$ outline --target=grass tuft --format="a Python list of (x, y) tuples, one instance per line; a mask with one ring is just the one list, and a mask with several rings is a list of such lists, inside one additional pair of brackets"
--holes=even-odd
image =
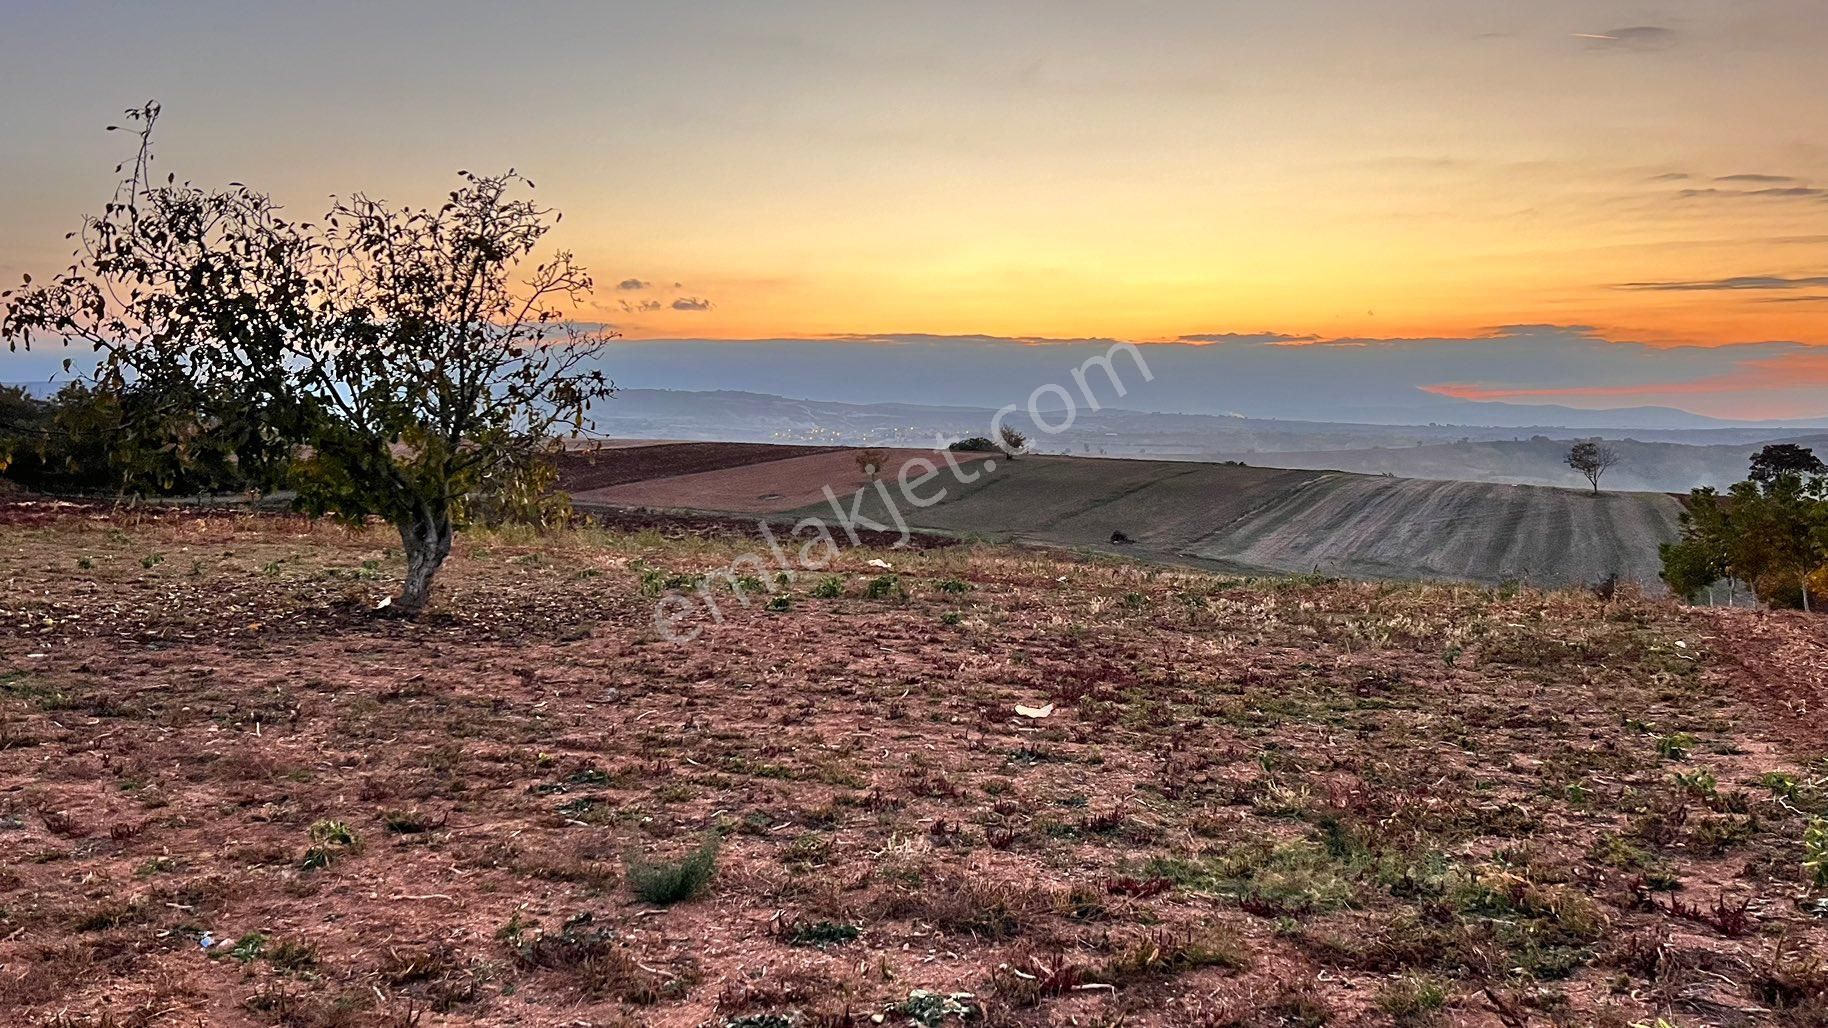
[(637, 856), (630, 856), (627, 868), (627, 879), (633, 893), (644, 902), (664, 906), (694, 898), (702, 892), (714, 876), (719, 846), (719, 837), (712, 834), (695, 850), (681, 859), (673, 861)]

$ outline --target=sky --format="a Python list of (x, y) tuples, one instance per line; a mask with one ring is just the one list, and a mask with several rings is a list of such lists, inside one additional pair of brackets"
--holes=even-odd
[[(1105, 338), (1154, 342), (1261, 335), (1339, 355), (1354, 344), (1430, 352), (1426, 340), (1462, 340), (1493, 360), (1416, 371), (1417, 394), (1593, 407), (1664, 404), (1732, 418), (1828, 415), (1828, 23), (1819, 0), (1231, 0), (609, 3), (116, 4), (12, 0), (0, 49), (0, 282), (67, 263), (65, 233), (106, 198), (126, 138), (103, 131), (128, 105), (159, 99), (161, 166), (202, 182), (248, 181), (304, 212), (357, 190), (403, 203), (435, 203), (461, 170), (520, 169), (566, 217), (554, 237), (596, 271), (599, 291), (579, 316), (609, 323), (632, 339), (821, 340), (861, 348), (916, 334), (1006, 341)], [(1360, 362), (1315, 360), (1313, 374), (1349, 382)], [(1679, 354), (1729, 344), (1700, 371)], [(1542, 339), (1577, 339), (1578, 356)]]

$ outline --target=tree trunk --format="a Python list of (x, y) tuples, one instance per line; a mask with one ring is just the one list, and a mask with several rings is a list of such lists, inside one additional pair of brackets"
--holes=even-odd
[(408, 618), (417, 616), (427, 606), (434, 577), (451, 550), (453, 531), (448, 515), (422, 514), (399, 525), (407, 567), (401, 594), (391, 603), (391, 612), (396, 616)]

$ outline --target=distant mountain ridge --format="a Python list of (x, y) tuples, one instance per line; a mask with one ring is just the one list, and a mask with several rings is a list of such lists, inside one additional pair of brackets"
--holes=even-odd
[[(1720, 428), (1795, 429), (1828, 429), (1828, 416), (1802, 419), (1748, 420), (1722, 419), (1670, 407), (1650, 406), (1598, 409), (1586, 409), (1555, 405), (1520, 404), (1502, 401), (1474, 401), (1452, 400), (1446, 404), (1412, 409), (1428, 412), (1431, 422), (1439, 423), (1445, 418), (1457, 424), (1480, 427), (1603, 429), (1625, 430), (1638, 429), (1670, 430)], [(1401, 417), (1406, 408), (1390, 408), (1383, 412), (1390, 417)]]
[[(1389, 473), (1416, 478), (1574, 486), (1581, 480), (1561, 462), (1570, 440), (1598, 435), (1615, 442), (1627, 461), (1612, 474), (1616, 488), (1682, 493), (1699, 484), (1723, 485), (1743, 478), (1749, 456), (1767, 441), (1815, 440), (1820, 433), (1790, 426), (1614, 429), (1555, 426), (1388, 425), (1298, 421), (1201, 414), (1164, 414), (1110, 408), (1077, 412), (1070, 428), (1058, 434), (1030, 431), (1037, 451), (1092, 456), (1240, 462), (1260, 466)], [(791, 398), (746, 391), (689, 391), (628, 389), (597, 410), (596, 434), (607, 437), (685, 440), (928, 447), (966, 435), (988, 435), (994, 411), (987, 408), (900, 403), (854, 404)], [(1033, 430), (1024, 411), (1009, 420), (1025, 430)]]

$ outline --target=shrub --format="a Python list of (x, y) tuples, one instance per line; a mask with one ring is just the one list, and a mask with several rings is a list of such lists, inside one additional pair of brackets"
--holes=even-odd
[(408, 835), (425, 833), (441, 826), (444, 821), (434, 822), (428, 815), (416, 810), (392, 810), (385, 813), (383, 819), (386, 828), (390, 833)]
[(1378, 1006), (1399, 1025), (1424, 1025), (1442, 1023), (1440, 1011), (1446, 1004), (1448, 997), (1447, 986), (1438, 979), (1428, 976), (1403, 977), (1381, 989), (1378, 999)]
[(874, 481), (885, 467), (889, 459), (888, 453), (883, 450), (874, 448), (861, 450), (855, 453), (854, 459), (859, 469), (869, 480)]
[(906, 598), (907, 594), (900, 584), (898, 576), (893, 574), (885, 574), (870, 580), (866, 587), (865, 594), (868, 599)]
[(636, 856), (629, 858), (627, 876), (631, 889), (638, 898), (650, 904), (668, 905), (692, 898), (699, 894), (714, 876), (720, 838), (713, 834), (691, 853), (678, 861), (657, 860)]
[(1000, 452), (1000, 447), (989, 438), (980, 436), (972, 436), (955, 441), (948, 446), (948, 450), (955, 452)]
[(307, 851), (302, 863), (304, 870), (316, 870), (326, 868), (342, 855), (357, 852), (361, 846), (360, 838), (346, 822), (326, 819), (314, 823), (309, 830), (309, 836), (313, 844)]
[(809, 922), (793, 921), (782, 925), (781, 936), (790, 946), (825, 948), (829, 946), (842, 945), (855, 940), (860, 936), (860, 929), (855, 925), (841, 922), (821, 921)]
[(1688, 733), (1678, 732), (1672, 734), (1658, 737), (1656, 744), (1658, 755), (1667, 760), (1682, 760), (1696, 744), (1696, 738)]
[(240, 937), (229, 951), (231, 957), (241, 963), (249, 963), (260, 956), (264, 950), (267, 942), (267, 936), (258, 932), (251, 932)]
[(1805, 852), (1804, 868), (1809, 874), (1814, 884), (1820, 887), (1828, 887), (1828, 818), (1812, 818), (1805, 831), (1803, 839)]

